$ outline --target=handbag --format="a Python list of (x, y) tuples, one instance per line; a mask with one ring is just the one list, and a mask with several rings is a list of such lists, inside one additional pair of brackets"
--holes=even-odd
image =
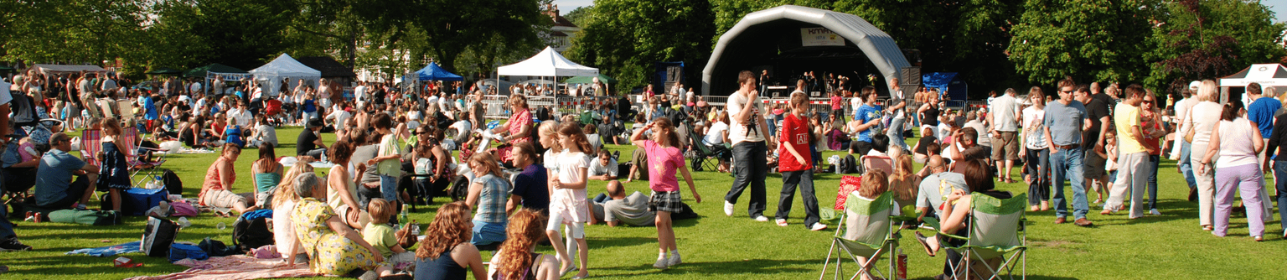
[[(1195, 135), (1196, 129), (1191, 125), (1190, 125), (1184, 136), (1184, 140), (1187, 142), (1191, 143), (1193, 142), (1193, 138)], [(1187, 113), (1185, 119), (1185, 121), (1190, 121), (1192, 113), (1192, 109), (1190, 109)]]

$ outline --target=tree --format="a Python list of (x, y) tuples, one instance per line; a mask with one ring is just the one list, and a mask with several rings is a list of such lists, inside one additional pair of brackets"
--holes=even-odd
[(150, 61), (173, 63), (165, 66), (190, 67), (211, 62), (216, 62), (243, 69), (251, 69), (278, 55), (293, 45), (284, 34), (293, 16), (298, 13), (298, 9), (290, 2), (243, 0), (162, 1), (158, 10), (159, 16), (154, 26), (150, 29), (152, 45), (149, 51), (155, 52)]
[(1175, 2), (1169, 2), (1164, 5), (1166, 19), (1157, 22), (1158, 27), (1153, 30), (1150, 44), (1155, 47), (1146, 56), (1152, 63), (1152, 71), (1145, 81), (1147, 86), (1166, 90), (1172, 93), (1188, 87), (1188, 81), (1217, 78), (1231, 74), (1244, 66), (1254, 63), (1275, 63), (1284, 57), (1284, 48), (1276, 43), (1281, 39), (1285, 27), (1283, 23), (1272, 23), (1273, 12), (1258, 2), (1231, 0), (1214, 0), (1210, 1), (1184, 0)]
[[(388, 0), (378, 0), (379, 4), (372, 4), (386, 10), (381, 21), (372, 22), (370, 27), (378, 31), (388, 30), (397, 33), (393, 35), (394, 40), (402, 37), (410, 25), (421, 29), (433, 48), (412, 51), (412, 59), (415, 60), (417, 51), (425, 51), (431, 53), (440, 66), (449, 71), (455, 71), (455, 64), (460, 54), (472, 48), (493, 44), (497, 35), (504, 44), (524, 44), (537, 45), (539, 41), (536, 33), (550, 24), (548, 17), (542, 15), (537, 2), (526, 0), (505, 0), (471, 1), (428, 0), (400, 1)], [(399, 7), (391, 10), (387, 7)]]
[(1009, 47), (1010, 58), (1019, 74), (1026, 75), (1029, 82), (1049, 85), (1066, 76), (1071, 76), (1080, 80), (1123, 82), (1141, 80), (1147, 75), (1148, 69), (1143, 58), (1148, 49), (1145, 41), (1152, 31), (1150, 21), (1157, 3), (1153, 0), (1026, 0), (1024, 10), (1018, 24), (1014, 26)]
[(649, 83), (654, 62), (663, 61), (685, 61), (688, 67), (685, 71), (689, 82), (700, 76), (700, 71), (709, 57), (712, 47), (710, 39), (714, 31), (713, 14), (706, 1), (662, 0), (658, 1), (638, 0), (597, 0), (588, 16), (579, 37), (573, 39), (572, 47), (568, 51), (569, 59), (597, 67), (607, 75), (619, 79), (616, 88), (628, 89)]
[(585, 18), (589, 15), (593, 6), (581, 6), (583, 7), (578, 7), (567, 13), (564, 17), (574, 24), (579, 27), (584, 26), (585, 22)]
[(124, 57), (128, 60), (141, 54), (142, 32), (140, 26), (145, 20), (145, 7), (141, 1), (46, 0), (11, 0), (1, 6), (0, 13), (6, 19), (0, 20), (4, 35), (0, 35), (0, 53), (7, 59), (17, 59), (38, 62), (62, 62), (99, 64), (106, 60)]

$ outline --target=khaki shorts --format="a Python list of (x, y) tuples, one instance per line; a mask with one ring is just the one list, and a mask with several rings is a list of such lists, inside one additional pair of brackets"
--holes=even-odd
[(251, 206), (249, 196), (252, 194), (236, 194), (226, 190), (208, 190), (200, 200), (201, 204), (207, 206), (223, 208), (234, 208), (234, 206), (237, 202), (241, 202), (245, 206)]
[(1018, 160), (1018, 150), (1020, 146), (1017, 140), (1017, 133), (1015, 132), (998, 131), (998, 137), (992, 138), (992, 148), (991, 159), (995, 161), (1008, 160)]
[(358, 217), (358, 227), (363, 228), (370, 223), (370, 216), (368, 212), (355, 209), (350, 207), (346, 204), (341, 204), (334, 209), (336, 214), (339, 219), (347, 224), (348, 222), (347, 218), (349, 212), (355, 211), (359, 211)]

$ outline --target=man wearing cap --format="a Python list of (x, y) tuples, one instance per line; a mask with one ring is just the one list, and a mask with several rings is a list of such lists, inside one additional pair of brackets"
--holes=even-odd
[(327, 148), (325, 144), (320, 138), (319, 131), (323, 125), (321, 119), (310, 119), (307, 124), (307, 129), (301, 132), (296, 143), (297, 156), (299, 156), (301, 160), (310, 161), (318, 159), (325, 153)]
[(1195, 80), (1190, 83), (1188, 89), (1180, 91), (1184, 98), (1175, 105), (1176, 117), (1180, 123), (1180, 127), (1177, 133), (1182, 137), (1176, 137), (1177, 146), (1180, 147), (1179, 154), (1177, 159), (1179, 163), (1178, 172), (1183, 174), (1190, 189), (1188, 199), (1188, 201), (1192, 202), (1197, 200), (1196, 179), (1194, 175), (1192, 166), (1189, 160), (1191, 156), (1191, 143), (1185, 140), (1182, 136), (1188, 131), (1189, 127), (1185, 125), (1187, 123), (1186, 118), (1190, 117), (1191, 109), (1199, 102), (1194, 95), (1197, 92), (1200, 82)]

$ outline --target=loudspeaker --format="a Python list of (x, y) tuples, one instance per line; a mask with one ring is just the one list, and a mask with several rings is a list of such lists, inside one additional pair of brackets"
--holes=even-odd
[(913, 87), (921, 85), (922, 79), (921, 70), (919, 66), (911, 66), (900, 69), (899, 77), (900, 81), (900, 86), (907, 87)]

